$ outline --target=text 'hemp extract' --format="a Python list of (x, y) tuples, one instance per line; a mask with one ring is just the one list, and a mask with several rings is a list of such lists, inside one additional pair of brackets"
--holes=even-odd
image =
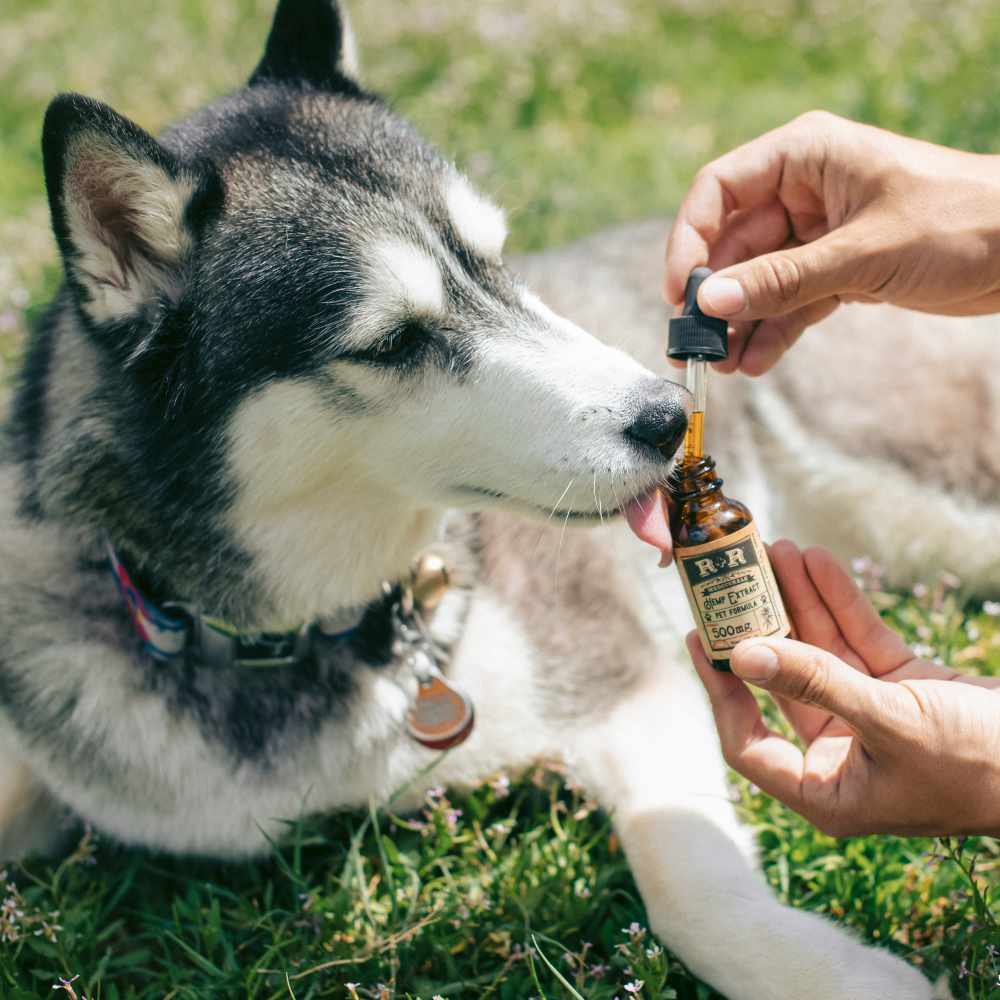
[(687, 360), (686, 386), (694, 397), (694, 409), (690, 416), (683, 454), (666, 484), (673, 503), (670, 522), (675, 561), (691, 607), (705, 653), (716, 669), (729, 670), (730, 653), (739, 641), (750, 637), (787, 636), (791, 628), (765, 548), (748, 507), (722, 493), (722, 480), (716, 476), (714, 459), (704, 454), (704, 426), (709, 362), (728, 357), (727, 322), (704, 314), (697, 304), (698, 287), (712, 272), (707, 268), (696, 268), (688, 278), (682, 315), (670, 319), (667, 356)]

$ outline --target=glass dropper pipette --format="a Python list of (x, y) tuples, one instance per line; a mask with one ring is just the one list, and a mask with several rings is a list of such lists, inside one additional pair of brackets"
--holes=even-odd
[(686, 386), (694, 400), (693, 408), (688, 420), (688, 425), (684, 443), (684, 462), (692, 462), (704, 456), (704, 417), (706, 405), (708, 374), (708, 365), (704, 356), (696, 355), (688, 358), (686, 364)]
[(705, 315), (697, 304), (697, 295), (700, 284), (713, 273), (708, 267), (699, 267), (691, 272), (685, 288), (685, 301), (681, 313), (669, 321), (668, 357), (686, 361), (686, 386), (693, 396), (693, 408), (689, 417), (683, 457), (684, 462), (696, 461), (704, 456), (703, 438), (709, 362), (725, 359), (728, 353), (728, 326), (725, 320)]

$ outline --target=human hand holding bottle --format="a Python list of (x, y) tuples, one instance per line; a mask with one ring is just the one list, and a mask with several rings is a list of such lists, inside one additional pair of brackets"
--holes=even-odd
[[(789, 541), (771, 546), (771, 559), (797, 639), (750, 639), (735, 647), (731, 660), (733, 675), (713, 671), (694, 632), (687, 644), (712, 703), (724, 755), (729, 765), (828, 833), (838, 837), (883, 832), (903, 835), (1000, 834), (1000, 679), (967, 675), (915, 657), (899, 635), (886, 626), (853, 581), (825, 549), (800, 550)], [(772, 693), (798, 735), (804, 750), (768, 728), (746, 682)]]
[(900, 136), (823, 112), (811, 112), (720, 157), (700, 170), (678, 213), (667, 245), (665, 298), (678, 305), (690, 270), (706, 263), (718, 272), (700, 288), (698, 303), (706, 313), (728, 319), (733, 329), (729, 358), (718, 369), (758, 375), (768, 370), (808, 327), (828, 315), (843, 301), (879, 301), (936, 313), (963, 315), (1000, 311), (1000, 157), (967, 153)]

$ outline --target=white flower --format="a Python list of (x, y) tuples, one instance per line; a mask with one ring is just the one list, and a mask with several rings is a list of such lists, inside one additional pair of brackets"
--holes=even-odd
[(510, 785), (510, 779), (506, 774), (502, 774), (489, 783), (497, 798), (504, 798), (509, 795)]
[(635, 997), (642, 989), (644, 985), (644, 981), (640, 980), (635, 980), (624, 985), (624, 990)]
[(987, 616), (995, 617), (1000, 616), (1000, 602), (994, 601), (983, 601), (982, 610)]

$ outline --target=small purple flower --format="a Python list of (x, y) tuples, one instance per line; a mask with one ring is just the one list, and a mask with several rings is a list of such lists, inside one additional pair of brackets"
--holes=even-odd
[(880, 587), (884, 573), (884, 568), (867, 556), (856, 557), (851, 562), (851, 568), (860, 586), (865, 590), (876, 590)]
[[(65, 992), (71, 1000), (78, 1000), (77, 994), (72, 985), (79, 977), (79, 975), (73, 975), (69, 980), (59, 977), (59, 982), (52, 986), (52, 990), (60, 990)], [(80, 997), (79, 1000), (86, 1000), (86, 997)]]
[(625, 991), (633, 996), (639, 995), (644, 985), (644, 981), (640, 980), (634, 980), (634, 981), (627, 983), (623, 987)]

